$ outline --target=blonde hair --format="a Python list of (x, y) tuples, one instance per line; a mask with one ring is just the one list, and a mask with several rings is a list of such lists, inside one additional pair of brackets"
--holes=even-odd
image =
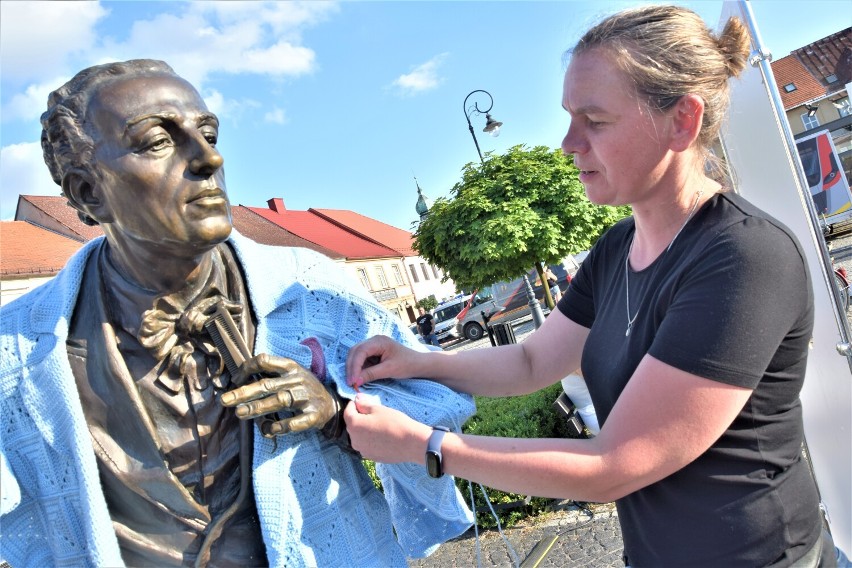
[(587, 31), (568, 55), (573, 56), (594, 49), (604, 49), (616, 64), (635, 85), (637, 95), (652, 110), (663, 112), (669, 109), (684, 95), (693, 94), (702, 98), (705, 106), (702, 127), (697, 140), (705, 159), (711, 159), (710, 149), (716, 140), (729, 106), (728, 78), (739, 76), (745, 67), (750, 51), (750, 38), (746, 26), (737, 18), (730, 18), (718, 38), (713, 34), (698, 14), (686, 8), (675, 6), (646, 6), (623, 11), (608, 17)]

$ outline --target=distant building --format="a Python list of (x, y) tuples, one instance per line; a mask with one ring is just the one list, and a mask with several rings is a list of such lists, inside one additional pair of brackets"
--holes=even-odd
[(79, 217), (76, 209), (72, 208), (64, 197), (58, 196), (19, 195), (15, 217), (15, 221), (25, 221), (33, 225), (41, 227), (80, 242), (87, 242), (104, 234), (100, 227), (87, 225)]
[[(454, 293), (454, 284), (441, 283), (442, 274), (419, 257), (411, 248), (412, 234), (348, 210), (312, 209), (305, 211), (287, 211), (282, 199), (271, 199), (267, 209), (232, 204), (232, 217), (235, 231), (259, 243), (273, 246), (302, 247), (312, 249), (343, 265), (384, 306), (406, 322), (413, 322), (417, 317), (415, 301), (433, 294), (439, 300)], [(33, 287), (53, 277), (69, 257), (86, 242), (103, 235), (102, 228), (85, 224), (62, 196), (40, 196), (20, 195), (13, 229), (4, 228), (1, 280), (5, 298), (23, 294)], [(26, 258), (11, 257), (11, 243), (30, 243), (15, 250)], [(32, 266), (24, 264), (28, 258)]]
[(772, 61), (771, 67), (791, 130), (796, 140), (822, 130), (829, 130), (842, 162), (847, 178), (852, 184), (852, 106), (849, 101), (852, 88), (852, 26), (795, 50), (788, 55)]
[[(414, 308), (416, 301), (412, 287), (405, 273), (404, 254), (348, 227), (313, 209), (303, 211), (287, 209), (282, 198), (268, 199), (268, 208), (246, 207), (250, 210), (301, 238), (331, 250), (345, 258), (346, 269), (359, 280), (378, 302), (406, 322), (413, 322), (417, 315)], [(349, 218), (358, 215), (350, 211), (341, 211), (342, 216)]]
[(295, 247), (307, 248), (318, 252), (339, 263), (344, 263), (345, 257), (341, 254), (302, 238), (277, 225), (251, 210), (251, 207), (239, 206), (232, 206), (232, 219), (234, 227), (240, 234), (258, 243), (272, 246)]
[(354, 212), (345, 210), (317, 209), (309, 209), (314, 213), (359, 235), (388, 247), (401, 254), (417, 301), (433, 295), (439, 301), (457, 294), (455, 284), (452, 280), (442, 281), (445, 275), (441, 270), (430, 264), (413, 249), (413, 237), (411, 233)]
[(0, 221), (0, 245), (2, 249), (0, 256), (0, 305), (3, 305), (37, 287), (53, 278), (73, 254), (83, 246), (83, 241), (73, 239), (24, 221)]

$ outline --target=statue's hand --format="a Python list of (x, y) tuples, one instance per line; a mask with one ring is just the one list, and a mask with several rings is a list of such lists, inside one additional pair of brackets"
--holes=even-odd
[[(233, 384), (243, 384), (253, 375), (259, 376), (257, 380), (223, 394), (221, 400), (224, 406), (235, 407), (236, 417), (246, 420), (264, 417), (260, 427), (263, 435), (269, 437), (316, 428), (321, 429), (336, 418), (340, 409), (337, 398), (308, 370), (289, 358), (278, 357), (263, 353), (246, 360), (232, 379)], [(292, 416), (281, 418), (275, 414), (279, 412), (290, 412)]]

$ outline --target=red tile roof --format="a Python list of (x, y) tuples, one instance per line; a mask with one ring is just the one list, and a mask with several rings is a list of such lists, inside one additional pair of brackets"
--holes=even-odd
[(412, 246), (413, 238), (411, 233), (349, 210), (323, 209), (310, 208), (309, 211), (360, 236), (397, 251), (401, 256), (419, 256)]
[(241, 206), (232, 206), (232, 216), (234, 228), (242, 235), (258, 243), (275, 246), (294, 247), (302, 247), (311, 249), (333, 259), (342, 259), (343, 255), (304, 239), (294, 234), (266, 219), (248, 207)]
[(73, 239), (86, 242), (102, 235), (104, 231), (98, 226), (89, 226), (81, 221), (76, 210), (69, 205), (64, 197), (55, 196), (20, 195), (16, 212), (15, 220), (28, 221), (36, 225), (45, 227)]
[(57, 273), (74, 253), (82, 247), (83, 243), (36, 226), (24, 221), (0, 221), (0, 276), (51, 276)]
[[(852, 79), (852, 26), (795, 50), (789, 55), (772, 62), (771, 67), (786, 111), (806, 103), (823, 98), (845, 88), (845, 83)], [(791, 82), (797, 89), (789, 93), (783, 88)], [(827, 77), (833, 74), (838, 78), (835, 82), (828, 82)]]
[(339, 253), (348, 259), (397, 258), (403, 255), (392, 249), (357, 235), (341, 227), (310, 211), (295, 211), (287, 210), (283, 205), (283, 200), (276, 199), (270, 200), (270, 208), (247, 207), (252, 211), (292, 233), (304, 239)]
[[(821, 98), (825, 95), (825, 87), (813, 77), (795, 56), (789, 55), (771, 63), (771, 66), (785, 110), (789, 110), (813, 100)], [(795, 84), (796, 90), (789, 92), (785, 91), (785, 86), (791, 83)]]

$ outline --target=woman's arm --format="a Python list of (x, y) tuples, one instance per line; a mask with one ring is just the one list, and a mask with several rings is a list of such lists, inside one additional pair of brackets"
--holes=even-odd
[(419, 352), (404, 347), (386, 337), (375, 337), (357, 345), (350, 350), (347, 361), (347, 376), (350, 384), (359, 384), (385, 378), (403, 378), (420, 377), (432, 379), (460, 392), (486, 396), (509, 396), (531, 393), (554, 383), (579, 367), (581, 354), (589, 330), (571, 321), (557, 310), (553, 310), (542, 326), (519, 344), (456, 352)]
[[(554, 498), (570, 498), (598, 502), (612, 501), (666, 477), (696, 459), (716, 441), (735, 418), (751, 394), (751, 390), (695, 376), (646, 356), (635, 372), (598, 435), (590, 440), (554, 439), (516, 439), (447, 434), (442, 445), (444, 472), (505, 491)], [(347, 427), (354, 447), (366, 458), (378, 461), (423, 463), (427, 441), (433, 430), (394, 411), (357, 399), (346, 411)]]

